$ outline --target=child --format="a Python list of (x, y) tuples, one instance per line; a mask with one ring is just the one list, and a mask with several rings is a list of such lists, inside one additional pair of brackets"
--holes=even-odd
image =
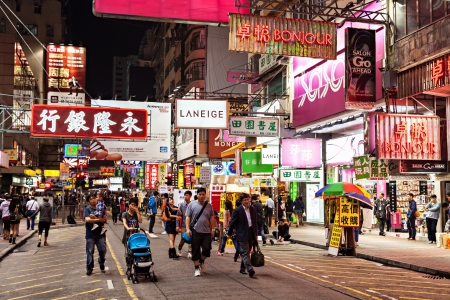
[[(98, 201), (96, 206), (96, 210), (94, 214), (95, 215), (90, 215), (91, 218), (95, 218), (93, 217), (99, 218), (101, 217), (102, 218), (106, 217), (106, 211), (107, 209), (102, 195), (99, 195), (98, 197)], [(104, 226), (104, 223), (100, 222), (98, 223), (94, 223), (92, 228), (91, 231), (95, 230), (96, 229), (100, 226), (102, 226), (101, 235), (103, 235), (105, 234), (107, 230)]]

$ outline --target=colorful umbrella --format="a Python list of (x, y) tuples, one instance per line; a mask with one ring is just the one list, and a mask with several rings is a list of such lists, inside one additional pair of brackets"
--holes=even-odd
[(339, 182), (337, 183), (333, 183), (326, 186), (316, 192), (315, 195), (317, 197), (327, 198), (328, 197), (336, 197), (343, 196), (347, 193), (349, 193), (353, 192), (361, 194), (369, 199), (370, 195), (370, 194), (361, 187), (357, 185), (351, 183), (345, 182)]
[(359, 200), (360, 202), (361, 207), (371, 209), (373, 208), (373, 205), (370, 199), (362, 194), (361, 193), (352, 192), (344, 194), (346, 197)]

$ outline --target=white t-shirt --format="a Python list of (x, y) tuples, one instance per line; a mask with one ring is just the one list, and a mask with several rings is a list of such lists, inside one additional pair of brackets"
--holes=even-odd
[(26, 205), (27, 210), (37, 210), (39, 206), (38, 202), (35, 200), (29, 200)]

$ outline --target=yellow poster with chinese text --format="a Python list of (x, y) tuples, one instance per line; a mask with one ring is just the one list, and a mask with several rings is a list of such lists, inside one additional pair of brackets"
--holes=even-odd
[(226, 193), (222, 193), (220, 197), (220, 204), (219, 221), (222, 222), (223, 222), (223, 216), (225, 209)]
[(164, 186), (166, 182), (167, 170), (167, 165), (165, 164), (158, 164), (158, 180), (160, 184)]
[(183, 189), (184, 187), (184, 171), (183, 169), (179, 169), (178, 172), (178, 187), (179, 189)]
[(360, 205), (359, 200), (349, 198), (345, 197), (341, 197), (340, 199), (339, 212), (340, 217), (339, 220), (339, 225), (342, 227), (359, 227), (360, 207)]
[(342, 228), (339, 225), (339, 212), (337, 211), (335, 216), (334, 223), (329, 244), (330, 247), (335, 248), (339, 248), (340, 244)]
[(201, 167), (200, 165), (196, 165), (194, 170), (194, 174), (196, 178), (200, 178), (200, 171)]

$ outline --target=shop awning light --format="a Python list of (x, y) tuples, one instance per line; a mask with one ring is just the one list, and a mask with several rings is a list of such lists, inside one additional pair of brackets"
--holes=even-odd
[(342, 119), (339, 119), (335, 121), (334, 125), (341, 124), (343, 123)]

